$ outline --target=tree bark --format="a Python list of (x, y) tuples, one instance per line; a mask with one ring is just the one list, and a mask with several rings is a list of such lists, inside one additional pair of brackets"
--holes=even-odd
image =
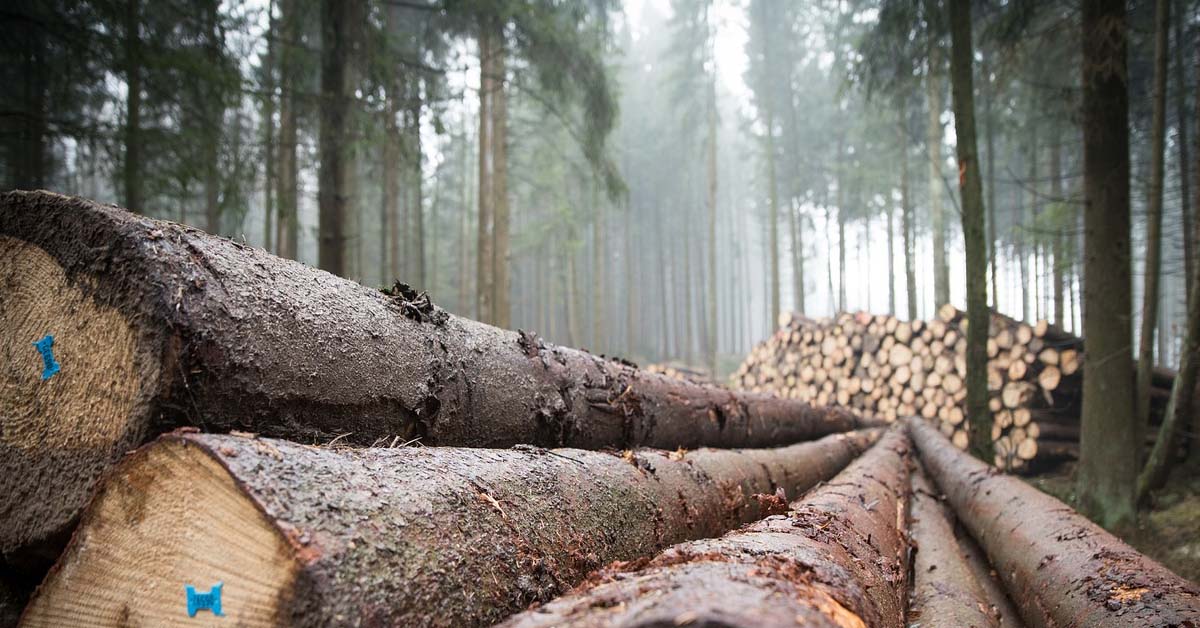
[(1132, 363), (1130, 318), (1132, 302), (1131, 293), (1128, 106), (1126, 56), (1127, 20), (1124, 3), (1119, 0), (1084, 0), (1082, 7), (1082, 61), (1084, 160), (1084, 331), (1089, 355), (1105, 357), (1084, 362), (1081, 451), (1076, 483), (1081, 509), (1107, 528), (1129, 525), (1135, 518), (1134, 499), (1138, 460), (1137, 450), (1128, 446), (1140, 433), (1135, 422), (1134, 393), (1128, 366)]
[(1166, 84), (1168, 68), (1169, 0), (1155, 0), (1155, 44), (1153, 89), (1152, 96), (1153, 108), (1151, 126), (1151, 169), (1146, 208), (1145, 253), (1138, 356), (1136, 365), (1135, 398), (1136, 442), (1140, 442), (1145, 432), (1149, 429), (1151, 372), (1154, 366), (1154, 342), (1159, 310), (1161, 261), (1165, 134), (1166, 126)]
[(987, 196), (986, 208), (987, 217), (988, 259), (990, 264), (991, 308), (999, 310), (998, 260), (996, 243), (997, 239), (995, 157), (995, 128), (993, 104), (994, 98), (990, 66), (986, 54), (983, 63), (984, 83), (982, 91), (985, 103), (984, 122), (986, 141), (986, 153), (987, 165), (986, 172), (987, 182), (986, 186)]
[(895, 267), (894, 260), (894, 206), (889, 203), (886, 210), (887, 248), (888, 304), (888, 314), (894, 316), (896, 312)]
[(412, 197), (411, 211), (412, 225), (411, 242), (410, 240), (413, 279), (416, 285), (424, 288), (428, 283), (425, 237), (424, 203), (423, 150), (421, 136), (421, 118), (422, 104), (419, 98), (413, 97), (410, 101), (408, 116), (410, 121), (411, 160), (409, 164), (411, 183), (410, 190)]
[[(201, 106), (204, 113), (205, 134), (202, 140), (204, 156), (204, 181), (206, 230), (210, 233), (218, 235), (221, 231), (221, 213), (220, 196), (221, 176), (219, 158), (225, 106), (223, 90), (224, 86), (220, 84), (210, 83)], [(220, 68), (221, 49), (223, 45), (218, 25), (219, 15), (219, 0), (206, 0), (203, 11), (204, 15), (204, 56), (212, 68)]]
[(268, 0), (267, 50), (262, 69), (265, 75), (264, 81), (263, 118), (263, 143), (264, 180), (263, 193), (264, 217), (264, 249), (271, 253), (278, 249), (273, 241), (275, 205), (274, 189), (275, 183), (275, 132), (276, 90), (275, 74), (276, 70), (276, 40), (278, 36), (278, 29), (275, 14), (275, 0)]
[[(718, 138), (716, 78), (714, 69), (708, 80), (707, 119), (708, 138), (707, 162), (708, 256), (708, 293), (705, 301), (708, 315), (706, 333), (708, 350), (707, 361), (710, 374), (717, 378), (718, 331), (719, 327), (718, 318), (717, 242), (718, 160)], [(711, 61), (716, 58), (712, 50), (711, 26), (709, 22), (710, 5), (705, 4), (705, 25), (709, 32), (709, 46), (708, 55)], [(797, 299), (799, 310), (803, 311), (802, 279)]]
[(555, 626), (865, 626), (889, 628), (904, 627), (904, 604), (908, 578), (905, 508), (908, 494), (909, 442), (902, 429), (887, 432), (875, 446), (834, 478), (785, 510), (782, 503), (778, 514), (716, 539), (694, 541), (674, 546), (648, 562), (618, 563), (595, 575), (572, 593), (542, 607), (515, 616), (502, 624), (505, 628)]
[(781, 310), (778, 223), (778, 198), (773, 116), (771, 107), (766, 105), (766, 140), (768, 193), (769, 209), (768, 218), (769, 248), (768, 253), (770, 273), (770, 296), (769, 327), (774, 326), (778, 320)]
[(493, 151), (495, 118), (493, 111), (497, 87), (495, 63), (496, 50), (495, 35), (491, 20), (485, 17), (480, 19), (478, 40), (480, 63), (480, 94), (479, 127), (478, 220), (476, 290), (476, 311), (480, 321), (487, 323), (495, 323), (494, 296), (494, 256), (493, 219), (495, 208), (495, 196), (493, 191), (494, 155)]
[(907, 312), (909, 321), (917, 320), (917, 300), (915, 258), (915, 226), (912, 214), (913, 210), (910, 197), (909, 172), (907, 122), (907, 112), (901, 108), (900, 121), (901, 200), (903, 238), (907, 301)]
[(1186, 20), (1186, 3), (1182, 0), (1178, 0), (1177, 17), (1173, 21), (1175, 47), (1174, 80), (1176, 87), (1174, 94), (1174, 102), (1176, 110), (1176, 123), (1180, 195), (1180, 210), (1184, 258), (1185, 285), (1189, 291), (1185, 298), (1185, 302), (1190, 303), (1191, 295), (1190, 290), (1192, 283), (1191, 277), (1194, 270), (1194, 251), (1195, 241), (1192, 224), (1191, 174), (1188, 138), (1188, 118), (1186, 104), (1187, 85), (1185, 77), (1185, 69), (1189, 49), (1184, 46), (1184, 32), (1183, 25)]
[(296, 72), (296, 47), (300, 37), (300, 29), (297, 4), (298, 0), (280, 0), (282, 31), (282, 38), (280, 54), (280, 121), (278, 155), (278, 172), (276, 200), (279, 214), (276, 237), (277, 251), (280, 256), (295, 259), (299, 256), (298, 196), (297, 121)]
[(510, 213), (507, 183), (507, 100), (506, 77), (506, 46), (503, 24), (498, 22), (493, 33), (494, 56), (493, 61), (494, 82), (493, 105), (491, 113), (493, 117), (491, 146), (493, 153), (492, 189), (494, 218), (493, 233), (494, 240), (493, 261), (493, 324), (504, 329), (511, 328), (510, 277)]
[(1200, 621), (1200, 589), (1138, 552), (1059, 501), (1016, 478), (1003, 475), (958, 450), (933, 427), (915, 418), (907, 423), (925, 466), (961, 521), (987, 553), (1027, 623), (1032, 626), (1075, 626), (1120, 627), (1183, 625)]
[[(942, 193), (942, 168), (943, 164), (942, 149), (943, 133), (941, 115), (943, 110), (941, 74), (942, 70), (942, 53), (935, 34), (930, 34), (928, 70), (926, 81), (928, 108), (927, 148), (929, 152), (929, 189), (934, 271), (934, 310), (949, 302), (949, 269), (946, 252), (946, 232)], [(924, 0), (927, 7), (937, 4), (932, 0)], [(933, 6), (932, 11), (941, 10)]]
[[(180, 592), (172, 586), (156, 594), (133, 584), (147, 579), (207, 586), (224, 582), (226, 622), (250, 625), (489, 625), (536, 602), (544, 602), (578, 584), (592, 570), (611, 561), (648, 557), (672, 543), (717, 535), (770, 513), (775, 502), (754, 498), (780, 490), (795, 496), (836, 474), (878, 437), (870, 430), (779, 449), (598, 452), (580, 450), (419, 448), (336, 449), (240, 436), (174, 433), (128, 457), (115, 471), (83, 518), (82, 530), (25, 614), (27, 626), (54, 625), (67, 615), (91, 625), (107, 625), (117, 618), (140, 624), (166, 624), (178, 618)], [(208, 508), (182, 521), (175, 513), (190, 508), (200, 490)], [(244, 555), (215, 563), (204, 558), (234, 546)], [(130, 492), (140, 495), (143, 514), (131, 519)], [(163, 559), (147, 565), (143, 552), (149, 546)]]
[(966, 372), (967, 399), (965, 408), (969, 424), (970, 452), (987, 463), (993, 460), (992, 418), (988, 403), (989, 396), (987, 379), (988, 365), (987, 344), (989, 337), (990, 312), (987, 302), (987, 250), (981, 176), (977, 155), (973, 87), (973, 53), (970, 4), (965, 2), (949, 2), (949, 11), (952, 43), (951, 66), (952, 97), (955, 119), (956, 143), (962, 204), (962, 224), (966, 253), (967, 328)]
[(350, 95), (351, 65), (356, 46), (353, 40), (357, 26), (353, 23), (362, 13), (357, 6), (364, 0), (321, 0), (321, 31), (322, 48), (321, 61), (321, 99), (319, 133), (320, 154), (319, 183), (318, 267), (336, 275), (344, 275), (349, 268), (346, 252), (346, 223), (351, 210), (349, 197), (351, 181)]
[(125, 150), (123, 167), (124, 203), (131, 211), (142, 211), (142, 141), (140, 124), (142, 92), (141, 74), (142, 70), (140, 25), (141, 27), (140, 0), (126, 0), (125, 30), (123, 39), (126, 88), (126, 117), (124, 131), (124, 146)]
[[(12, 393), (0, 397), (6, 440), (0, 444), (0, 508), (8, 514), (0, 531), (0, 552), (51, 539), (69, 525), (101, 472), (130, 448), (174, 426), (193, 425), (219, 431), (236, 429), (315, 443), (338, 437), (359, 445), (397, 436), (431, 445), (506, 446), (520, 443), (587, 448), (642, 445), (666, 448), (706, 446), (746, 447), (785, 444), (853, 428), (862, 422), (846, 411), (676, 381), (580, 351), (544, 344), (535, 334), (510, 332), (446, 314), (421, 295), (398, 289), (388, 294), (179, 225), (141, 218), (117, 208), (52, 194), (11, 192), (0, 196), (0, 269), (16, 297), (0, 304), (0, 318), (10, 337), (9, 355), (24, 356), (9, 376)], [(42, 361), (28, 343), (49, 333), (55, 336), (53, 352), (63, 371), (42, 382)]]
[(990, 602), (967, 561), (955, 537), (952, 516), (940, 502), (938, 494), (930, 485), (917, 463), (911, 475), (910, 536), (917, 552), (912, 559), (913, 588), (909, 602), (907, 617), (909, 625), (917, 625), (927, 628), (997, 628), (997, 617), (989, 610)]
[[(1054, 321), (1054, 326), (1064, 328), (1064, 273), (1067, 260), (1065, 238), (1068, 227), (1059, 220), (1055, 225), (1055, 231), (1052, 236)], [(1062, 208), (1067, 207), (1062, 184), (1062, 142), (1059, 122), (1052, 124), (1051, 135), (1050, 158), (1050, 193), (1053, 201), (1059, 209), (1059, 217), (1062, 218), (1064, 214)]]

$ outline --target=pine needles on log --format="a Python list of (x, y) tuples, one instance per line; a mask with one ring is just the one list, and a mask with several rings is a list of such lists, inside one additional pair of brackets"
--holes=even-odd
[(1053, 497), (1043, 493), (1016, 478), (1002, 474), (954, 448), (936, 429), (914, 418), (907, 422), (924, 464), (962, 522), (983, 547), (1026, 622), (1034, 626), (1148, 627), (1200, 625), (1200, 589), (1138, 552)]
[[(531, 333), (506, 331), (449, 315), (405, 285), (383, 292), (185, 226), (140, 217), (118, 208), (44, 192), (0, 193), (0, 282), (7, 297), (0, 301), (0, 348), (14, 360), (4, 371), (0, 415), (0, 553), (10, 557), (60, 543), (102, 472), (129, 450), (176, 426), (196, 426), (209, 431), (241, 430), (308, 443), (341, 441), (361, 445), (418, 439), (424, 444), (498, 447), (520, 444), (580, 447), (760, 447), (784, 445), (854, 428), (864, 423), (844, 410), (822, 409), (764, 394), (742, 394), (645, 373), (629, 364), (547, 344)], [(45, 356), (32, 345), (49, 338)], [(62, 368), (51, 373), (48, 359)]]
[(598, 452), (567, 449), (368, 448), (362, 449), (312, 448), (282, 441), (227, 435), (172, 434), (138, 451), (115, 468), (60, 562), (37, 593), (24, 618), (27, 626), (161, 625), (179, 618), (184, 584), (203, 590), (223, 582), (225, 620), (232, 625), (485, 625), (569, 589), (602, 564), (651, 556), (667, 545), (692, 538), (717, 536), (786, 503), (775, 492), (793, 496), (834, 475), (879, 437), (880, 429), (836, 435), (780, 449)]
[(555, 626), (702, 626), (747, 627), (800, 625), (887, 628), (904, 627), (904, 604), (907, 581), (906, 505), (908, 490), (909, 440), (902, 429), (892, 429), (872, 448), (831, 481), (792, 505), (789, 513), (768, 518), (717, 539), (689, 542), (672, 548), (648, 562), (612, 565), (574, 592), (540, 608), (518, 615), (501, 625), (507, 628), (529, 628)]

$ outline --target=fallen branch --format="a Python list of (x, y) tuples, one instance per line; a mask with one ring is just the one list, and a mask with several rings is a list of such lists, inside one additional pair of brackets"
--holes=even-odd
[(675, 546), (648, 562), (612, 565), (572, 593), (542, 607), (520, 614), (501, 625), (507, 628), (555, 626), (794, 626), (798, 625), (897, 628), (904, 625), (904, 603), (907, 579), (906, 507), (909, 442), (902, 429), (892, 429), (874, 447), (828, 483), (796, 503), (787, 515), (773, 516), (719, 538), (695, 541)]
[(960, 521), (985, 550), (1026, 622), (1036, 626), (1135, 627), (1200, 625), (1200, 589), (1141, 554), (1061, 502), (1014, 477), (1006, 476), (961, 452), (929, 425), (915, 418), (907, 423), (927, 470), (948, 499)]
[(34, 597), (24, 618), (25, 626), (84, 625), (163, 625), (180, 620), (185, 584), (204, 592), (222, 582), (224, 621), (232, 625), (489, 625), (536, 602), (546, 601), (581, 582), (587, 573), (610, 561), (644, 558), (677, 541), (717, 535), (773, 511), (777, 491), (793, 496), (834, 475), (879, 436), (879, 430), (842, 434), (780, 449), (599, 452), (579, 450), (424, 448), (319, 449), (282, 441), (227, 435), (171, 434), (142, 449), (118, 465), (87, 512), (66, 552)]

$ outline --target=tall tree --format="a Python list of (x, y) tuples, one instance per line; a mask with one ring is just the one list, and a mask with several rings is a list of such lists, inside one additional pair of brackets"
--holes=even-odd
[(131, 211), (142, 212), (142, 144), (141, 121), (142, 84), (141, 17), (140, 0), (125, 0), (124, 63), (127, 96), (126, 97), (123, 177), (124, 191), (124, 206)]
[(356, 22), (362, 18), (366, 0), (322, 0), (321, 27), (322, 54), (321, 69), (321, 104), (319, 134), (320, 153), (319, 182), (319, 227), (318, 266), (334, 274), (343, 275), (347, 271), (346, 238), (346, 224), (352, 201), (350, 161), (351, 155), (352, 65), (358, 44), (355, 38), (362, 26)]
[(978, 458), (989, 463), (993, 460), (992, 417), (988, 406), (989, 396), (987, 378), (988, 359), (987, 348), (990, 313), (987, 301), (987, 252), (980, 166), (977, 153), (973, 87), (973, 56), (971, 14), (971, 3), (950, 1), (949, 6), (950, 28), (952, 41), (951, 64), (952, 98), (955, 121), (956, 142), (962, 203), (962, 223), (966, 252), (967, 333), (966, 378), (970, 452)]
[(1161, 263), (1163, 187), (1165, 167), (1164, 158), (1166, 119), (1166, 89), (1168, 66), (1169, 0), (1155, 0), (1155, 37), (1153, 98), (1153, 109), (1151, 127), (1151, 169), (1146, 208), (1145, 255), (1139, 348), (1136, 372), (1136, 417), (1139, 437), (1148, 427), (1150, 411), (1150, 394), (1152, 371), (1154, 364), (1154, 338), (1158, 315)]
[(300, 42), (301, 22), (299, 14), (299, 0), (280, 0), (280, 23), (281, 39), (279, 43), (280, 117), (277, 164), (276, 199), (278, 210), (276, 241), (278, 255), (295, 259), (298, 255), (299, 239), (298, 189), (299, 181), (298, 140), (298, 97), (297, 93), (298, 49)]
[(946, 232), (942, 177), (943, 161), (942, 153), (943, 131), (941, 117), (943, 109), (943, 87), (941, 77), (945, 69), (941, 42), (943, 9), (939, 0), (923, 0), (926, 15), (928, 44), (926, 86), (928, 112), (927, 139), (927, 148), (929, 160), (929, 197), (933, 252), (934, 310), (950, 300), (949, 279), (949, 268), (946, 251)]
[(1126, 55), (1128, 24), (1124, 0), (1083, 0), (1082, 5), (1082, 112), (1084, 175), (1084, 334), (1090, 359), (1084, 363), (1080, 458), (1075, 486), (1082, 511), (1108, 528), (1129, 526), (1135, 518), (1134, 498), (1138, 465), (1136, 448), (1130, 446), (1140, 433), (1135, 422), (1130, 320), (1132, 303), (1131, 296), (1128, 85)]

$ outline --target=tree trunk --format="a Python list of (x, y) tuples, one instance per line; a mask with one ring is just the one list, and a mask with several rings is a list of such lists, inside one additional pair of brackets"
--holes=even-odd
[[(0, 509), (9, 514), (0, 530), (0, 550), (7, 552), (61, 532), (78, 512), (93, 481), (114, 459), (151, 436), (179, 425), (197, 425), (213, 431), (236, 429), (311, 443), (342, 437), (349, 443), (370, 444), (381, 438), (418, 438), (428, 445), (508, 446), (517, 443), (571, 446), (740, 447), (780, 445), (852, 428), (861, 422), (843, 409), (818, 409), (796, 401), (695, 385), (641, 372), (626, 364), (543, 343), (535, 334), (509, 332), (449, 315), (408, 290), (380, 292), (227, 240), (82, 200), (45, 193), (0, 194), (0, 231), (6, 283), (19, 298), (4, 302), (0, 317), (15, 344), (5, 350), (24, 357), (12, 394), (0, 399), (9, 437), (0, 447)], [(48, 388), (39, 378), (43, 364), (25, 338), (55, 334), (53, 353), (63, 369)], [(87, 422), (68, 419), (87, 407)]]
[(914, 418), (907, 423), (924, 465), (965, 527), (983, 547), (1029, 626), (1088, 626), (1122, 628), (1179, 625), (1200, 621), (1200, 590), (1138, 552), (1056, 499), (1014, 477), (1003, 475), (959, 451), (930, 425)]
[(280, 121), (278, 155), (278, 174), (276, 198), (279, 216), (276, 235), (277, 249), (280, 256), (296, 259), (299, 255), (298, 246), (299, 242), (297, 133), (296, 60), (296, 46), (300, 37), (300, 29), (297, 5), (297, 0), (280, 0), (282, 31), (280, 58)]
[(1185, 302), (1190, 303), (1192, 282), (1191, 277), (1194, 271), (1194, 251), (1195, 241), (1192, 224), (1191, 174), (1187, 127), (1189, 122), (1186, 107), (1187, 84), (1185, 77), (1185, 69), (1189, 49), (1184, 46), (1184, 32), (1183, 25), (1186, 20), (1186, 2), (1179, 0), (1177, 8), (1177, 17), (1173, 21), (1175, 48), (1174, 80), (1176, 87), (1174, 94), (1174, 102), (1176, 110), (1176, 120), (1180, 197), (1180, 210), (1184, 258), (1185, 278), (1184, 284), (1189, 291), (1185, 298)]
[(887, 249), (888, 303), (888, 314), (894, 316), (896, 313), (895, 266), (894, 261), (894, 206), (889, 203), (886, 209)]
[[(97, 626), (121, 623), (164, 624), (179, 618), (180, 591), (173, 587), (151, 593), (136, 585), (152, 573), (155, 580), (192, 584), (203, 589), (220, 581), (228, 598), (224, 621), (244, 625), (490, 625), (536, 602), (544, 602), (580, 583), (591, 570), (614, 561), (648, 557), (672, 543), (717, 535), (770, 513), (775, 502), (753, 498), (778, 489), (795, 496), (834, 476), (875, 439), (874, 432), (858, 432), (780, 449), (734, 450), (596, 452), (566, 449), (496, 450), (416, 447), (352, 449), (316, 448), (283, 441), (240, 436), (174, 433), (123, 461), (84, 517), (83, 529), (31, 606), (25, 619), (30, 626), (54, 625), (67, 615)], [(215, 498), (193, 516), (181, 520), (176, 513), (189, 509), (198, 491)], [(246, 548), (225, 562), (205, 560), (220, 547)], [(130, 490), (145, 500), (140, 517), (130, 518)], [(143, 559), (145, 547), (157, 548), (163, 560), (150, 565)]]
[(985, 54), (983, 67), (984, 79), (983, 93), (985, 102), (984, 123), (985, 128), (987, 161), (986, 173), (987, 181), (986, 187), (987, 195), (986, 209), (987, 215), (988, 260), (990, 265), (991, 307), (999, 311), (999, 292), (997, 247), (996, 190), (995, 167), (995, 129), (993, 104), (994, 98), (990, 67)]
[(495, 294), (493, 220), (495, 208), (494, 179), (494, 167), (495, 116), (493, 112), (498, 85), (495, 59), (498, 45), (494, 40), (496, 30), (492, 20), (483, 17), (480, 21), (478, 41), (481, 72), (480, 84), (479, 125), (478, 224), (476, 286), (476, 309), (480, 322), (495, 323), (494, 294)]
[(916, 272), (915, 267), (915, 227), (912, 213), (913, 211), (910, 196), (908, 149), (907, 122), (907, 112), (902, 109), (900, 115), (900, 126), (901, 144), (900, 148), (901, 172), (901, 201), (903, 238), (908, 320), (913, 321), (918, 318), (917, 307)]
[(1166, 121), (1166, 84), (1168, 65), (1169, 0), (1155, 0), (1155, 34), (1154, 77), (1152, 97), (1153, 106), (1151, 136), (1151, 169), (1146, 208), (1145, 253), (1140, 327), (1135, 386), (1136, 432), (1134, 442), (1139, 442), (1149, 428), (1151, 372), (1154, 366), (1154, 350), (1155, 330), (1158, 320), (1161, 262), (1163, 187), (1165, 168), (1164, 157)]
[(321, 7), (321, 99), (319, 133), (320, 162), (318, 180), (319, 189), (318, 266), (336, 275), (344, 275), (347, 270), (346, 239), (346, 223), (349, 211), (350, 161), (350, 102), (349, 85), (352, 73), (350, 68), (356, 45), (352, 40), (356, 25), (352, 23), (360, 13), (356, 6), (364, 0), (322, 0)]
[(410, 189), (412, 196), (411, 212), (412, 224), (411, 242), (412, 274), (415, 285), (425, 288), (428, 283), (425, 237), (423, 172), (423, 151), (421, 137), (421, 101), (415, 97), (410, 100), (409, 117), (411, 121), (410, 131), (411, 151), (410, 175), (412, 182)]
[(275, 123), (276, 95), (275, 72), (276, 42), (278, 32), (275, 14), (275, 0), (268, 0), (267, 52), (263, 63), (264, 81), (263, 120), (263, 134), (264, 150), (263, 154), (264, 170), (263, 202), (264, 208), (264, 249), (270, 252), (277, 250), (273, 242), (275, 205), (274, 200), (275, 172)]
[(496, 23), (493, 36), (494, 56), (493, 62), (494, 82), (494, 100), (491, 112), (493, 118), (491, 147), (493, 151), (492, 189), (494, 214), (493, 287), (493, 324), (504, 329), (511, 328), (510, 279), (510, 215), (507, 184), (507, 105), (506, 72), (506, 46), (502, 24)]
[(142, 74), (140, 0), (126, 0), (125, 30), (123, 40), (126, 87), (127, 87), (124, 139), (125, 148), (123, 169), (124, 203), (126, 207), (135, 212), (142, 211), (142, 141), (140, 124), (142, 92), (141, 72)]
[(1135, 520), (1134, 498), (1138, 460), (1137, 450), (1128, 446), (1140, 434), (1135, 421), (1133, 382), (1129, 372), (1131, 356), (1131, 297), (1128, 105), (1126, 62), (1126, 16), (1124, 3), (1119, 0), (1085, 0), (1082, 6), (1084, 177), (1084, 334), (1089, 354), (1106, 358), (1084, 362), (1081, 451), (1076, 486), (1081, 508), (1107, 528), (1124, 526)]
[(839, 248), (838, 273), (838, 311), (842, 312), (847, 311), (846, 286), (846, 240), (845, 235), (847, 207), (839, 202), (838, 217), (838, 244)]
[(910, 535), (916, 551), (912, 561), (913, 587), (908, 606), (908, 625), (917, 625), (927, 628), (997, 628), (997, 617), (989, 611), (987, 596), (968, 563), (954, 535), (952, 514), (939, 502), (937, 492), (931, 487), (917, 463), (911, 476)]
[(1064, 328), (1064, 273), (1067, 260), (1065, 240), (1067, 227), (1061, 220), (1065, 214), (1063, 210), (1067, 205), (1062, 184), (1062, 144), (1059, 123), (1055, 122), (1052, 126), (1051, 133), (1050, 162), (1050, 193), (1053, 201), (1059, 209), (1059, 219), (1054, 226), (1056, 231), (1052, 234), (1054, 322), (1055, 327)]
[(970, 4), (965, 2), (949, 2), (952, 44), (951, 67), (952, 97), (955, 120), (956, 142), (962, 203), (962, 224), (966, 253), (967, 328), (966, 371), (967, 396), (965, 409), (969, 424), (970, 452), (985, 462), (993, 461), (992, 416), (989, 408), (987, 343), (989, 338), (990, 311), (987, 304), (987, 250), (980, 170), (977, 156), (973, 88), (973, 53)]
[(606, 238), (606, 229), (604, 208), (598, 197), (596, 186), (592, 185), (593, 218), (593, 244), (592, 293), (593, 298), (592, 321), (592, 349), (598, 352), (604, 352), (607, 348), (607, 316), (608, 306), (605, 284), (608, 254)]
[(766, 108), (766, 137), (768, 196), (769, 203), (768, 224), (769, 241), (768, 246), (768, 254), (770, 273), (770, 297), (769, 326), (775, 325), (781, 311), (779, 254), (778, 233), (778, 198), (773, 114), (769, 104)]
[[(946, 231), (942, 192), (943, 183), (942, 176), (943, 159), (942, 154), (943, 133), (941, 115), (943, 110), (941, 74), (943, 66), (942, 53), (936, 41), (931, 41), (929, 49), (928, 71), (926, 83), (928, 104), (927, 148), (929, 152), (929, 190), (934, 272), (934, 310), (949, 302), (949, 269), (946, 252)], [(932, 0), (926, 0), (927, 5), (933, 4)]]
[(17, 137), (9, 149), (15, 149), (15, 153), (10, 153), (6, 170), (14, 189), (35, 190), (45, 188), (47, 133), (47, 82), (50, 70), (47, 66), (47, 32), (43, 26), (38, 25), (19, 34), (9, 30), (9, 37), (15, 39), (18, 54), (12, 55), (20, 60), (19, 79), (20, 83), (19, 110), (5, 114), (17, 118), (14, 133)]
[(468, 148), (470, 144), (467, 132), (464, 127), (461, 141), (459, 171), (461, 179), (460, 184), (460, 201), (459, 205), (460, 217), (458, 245), (459, 266), (458, 279), (458, 310), (461, 315), (469, 316), (471, 312), (470, 285), (470, 254), (468, 242), (470, 241), (469, 209), (471, 205), (470, 201), (469, 180), (469, 161)]
[[(708, 247), (707, 297), (704, 301), (708, 310), (706, 332), (708, 350), (707, 363), (711, 376), (715, 379), (717, 375), (718, 332), (717, 233), (718, 170), (718, 138), (716, 81), (715, 72), (709, 78), (707, 106), (707, 126), (708, 130), (707, 171)], [(803, 312), (803, 296), (802, 289), (798, 296), (799, 309)], [(710, 28), (708, 20), (709, 5), (705, 4), (706, 28)], [(710, 59), (714, 57), (710, 45), (709, 54)]]
[(904, 627), (909, 551), (904, 513), (908, 494), (909, 442), (902, 429), (890, 430), (876, 445), (834, 478), (788, 508), (778, 497), (776, 515), (717, 538), (689, 542), (672, 547), (650, 561), (616, 564), (598, 573), (573, 592), (546, 605), (515, 616), (500, 625), (506, 628), (526, 628), (571, 625), (622, 626), (865, 626), (889, 628)]

